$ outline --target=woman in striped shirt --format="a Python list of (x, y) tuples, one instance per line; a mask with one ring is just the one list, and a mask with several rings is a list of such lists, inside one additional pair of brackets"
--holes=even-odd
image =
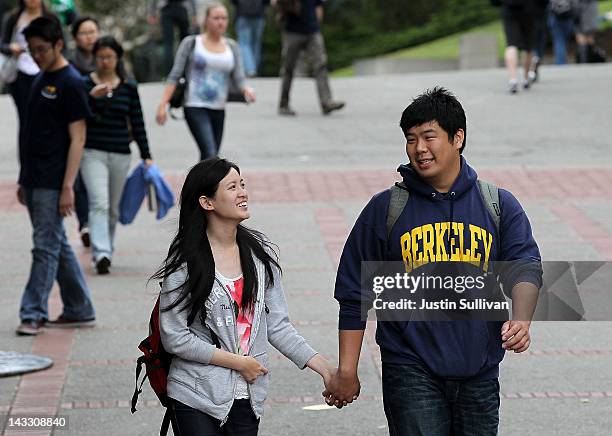
[(98, 274), (108, 274), (111, 263), (115, 230), (119, 215), (119, 205), (130, 164), (130, 142), (135, 139), (140, 151), (140, 156), (147, 166), (152, 164), (136, 81), (126, 78), (122, 63), (123, 49), (113, 37), (106, 36), (97, 40), (93, 50), (97, 69), (85, 78), (85, 84), (90, 96), (90, 103), (93, 115), (87, 122), (87, 137), (81, 165), (81, 171), (89, 196), (89, 221), (93, 259)]

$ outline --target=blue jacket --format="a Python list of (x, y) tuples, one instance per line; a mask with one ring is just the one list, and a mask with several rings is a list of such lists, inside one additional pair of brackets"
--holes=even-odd
[[(459, 176), (447, 194), (440, 193), (421, 179), (408, 164), (398, 168), (410, 193), (409, 200), (387, 240), (386, 220), (390, 197), (390, 190), (376, 194), (361, 212), (346, 242), (339, 265), (335, 287), (335, 297), (340, 304), (339, 330), (362, 330), (366, 324), (362, 317), (362, 297), (366, 303), (372, 297), (361, 294), (361, 261), (400, 261), (413, 258), (415, 251), (406, 254), (406, 250), (417, 250), (417, 257), (421, 259), (448, 252), (451, 245), (465, 244), (465, 250), (469, 249), (475, 232), (479, 239), (474, 248), (476, 254), (491, 262), (520, 260), (501, 277), (506, 295), (518, 282), (528, 282), (540, 287), (542, 274), (539, 250), (532, 234), (529, 221), (521, 206), (510, 192), (500, 189), (501, 222), (499, 232), (485, 205), (477, 185), (477, 174), (462, 158)], [(478, 379), (497, 378), (499, 371), (498, 366), (504, 355), (501, 338), (501, 322), (471, 321), (392, 321), (378, 322), (376, 336), (381, 352), (383, 362), (403, 364), (410, 363), (422, 365), (434, 375), (448, 379)], [(422, 243), (410, 248), (400, 243), (402, 236), (414, 231), (441, 239), (425, 250)], [(449, 222), (453, 223), (453, 232), (438, 232)]]
[(158, 208), (156, 216), (158, 220), (163, 218), (167, 213), (170, 208), (174, 206), (174, 196), (171, 190), (164, 180), (157, 166), (153, 164), (147, 169), (142, 162), (131, 172), (124, 187), (120, 204), (120, 215), (119, 220), (122, 225), (130, 224), (134, 219), (147, 193), (147, 185), (150, 183), (154, 184)]

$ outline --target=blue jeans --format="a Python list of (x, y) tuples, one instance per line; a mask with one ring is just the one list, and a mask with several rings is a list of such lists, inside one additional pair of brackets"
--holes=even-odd
[(383, 364), (382, 372), (383, 392), (383, 402), (391, 436), (417, 435), (430, 436), (466, 436), (470, 435), (479, 436), (497, 435), (499, 420), (499, 384), (497, 379), (492, 379), (477, 381), (453, 381), (436, 378), (418, 364)]
[(256, 76), (261, 60), (262, 37), (265, 25), (265, 17), (256, 17), (238, 16), (235, 23), (235, 27), (244, 66), (246, 76)]
[(225, 111), (198, 107), (184, 107), (184, 111), (185, 119), (200, 151), (200, 159), (203, 160), (217, 155), (219, 151), (222, 139), (224, 127)]
[(27, 207), (33, 229), (33, 237), (32, 262), (30, 275), (23, 294), (20, 309), (20, 317), (22, 321), (27, 320), (35, 321), (48, 319), (48, 298), (55, 280), (58, 281), (61, 297), (64, 305), (63, 314), (65, 318), (77, 320), (93, 318), (95, 315), (89, 291), (83, 273), (72, 249), (67, 240), (62, 218), (59, 213), (59, 203), (60, 191), (51, 189), (24, 189)]
[(549, 26), (552, 38), (554, 55), (554, 61), (556, 65), (567, 64), (567, 45), (573, 29), (573, 22), (571, 18), (561, 19), (551, 12), (548, 17), (548, 26)]

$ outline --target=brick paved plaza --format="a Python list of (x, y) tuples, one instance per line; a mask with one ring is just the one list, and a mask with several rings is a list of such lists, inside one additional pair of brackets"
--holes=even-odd
[[(357, 215), (369, 198), (398, 179), (396, 167), (405, 161), (403, 137), (398, 125), (401, 112), (414, 96), (430, 86), (444, 85), (457, 94), (468, 116), (466, 157), (481, 177), (515, 193), (528, 213), (544, 260), (612, 260), (612, 140), (609, 133), (612, 65), (542, 68), (542, 81), (532, 90), (513, 97), (504, 93), (505, 71), (499, 70), (339, 79), (331, 83), (336, 97), (348, 101), (346, 110), (322, 118), (317, 106), (314, 83), (299, 79), (293, 92), (297, 118), (279, 118), (276, 114), (279, 82), (273, 79), (254, 80), (259, 102), (249, 106), (232, 105), (228, 110), (222, 154), (240, 164), (250, 192), (251, 226), (265, 232), (279, 247), (291, 319), (314, 348), (335, 361), (337, 350), (337, 304), (332, 296), (336, 267), (344, 241)], [(79, 242), (73, 217), (65, 223), (93, 294), (99, 324), (91, 330), (47, 330), (36, 338), (16, 337), (19, 301), (30, 267), (31, 231), (26, 211), (14, 197), (17, 172), (15, 111), (8, 95), (0, 99), (0, 231), (3, 249), (0, 255), (0, 349), (36, 353), (54, 358), (53, 368), (30, 375), (0, 379), (0, 430), (6, 423), (6, 414), (57, 414), (69, 417), (69, 428), (55, 435), (152, 435), (158, 432), (163, 410), (147, 385), (144, 389), (139, 412), (132, 416), (129, 410), (138, 342), (147, 334), (147, 324), (158, 286), (146, 280), (163, 259), (176, 225), (176, 208), (160, 223), (143, 207), (132, 226), (118, 228), (112, 272), (109, 276), (95, 276), (88, 253)], [(521, 355), (507, 355), (501, 366), (501, 435), (609, 435), (612, 424), (612, 322), (541, 322), (533, 324), (531, 350)], [(313, 372), (301, 372), (274, 350), (270, 363), (271, 388), (260, 434), (265, 436), (318, 434), (335, 435), (388, 435), (382, 404), (379, 355), (370, 324), (360, 364), (362, 395), (355, 404), (342, 410), (307, 410), (303, 407), (322, 404), (322, 384)], [(187, 169), (197, 158), (196, 148), (183, 121), (170, 121), (164, 128), (154, 124), (154, 112), (161, 90), (159, 83), (140, 87), (153, 156), (177, 193)], [(50, 301), (52, 319), (60, 313), (59, 294), (55, 288)]]

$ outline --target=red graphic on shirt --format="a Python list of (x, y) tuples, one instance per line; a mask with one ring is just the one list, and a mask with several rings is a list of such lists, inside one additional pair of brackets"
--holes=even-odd
[(239, 279), (226, 282), (226, 287), (231, 296), (239, 308), (236, 324), (238, 348), (238, 353), (242, 355), (248, 354), (249, 348), (249, 343), (253, 319), (254, 314), (252, 310), (244, 313), (241, 305), (244, 281), (242, 276)]

